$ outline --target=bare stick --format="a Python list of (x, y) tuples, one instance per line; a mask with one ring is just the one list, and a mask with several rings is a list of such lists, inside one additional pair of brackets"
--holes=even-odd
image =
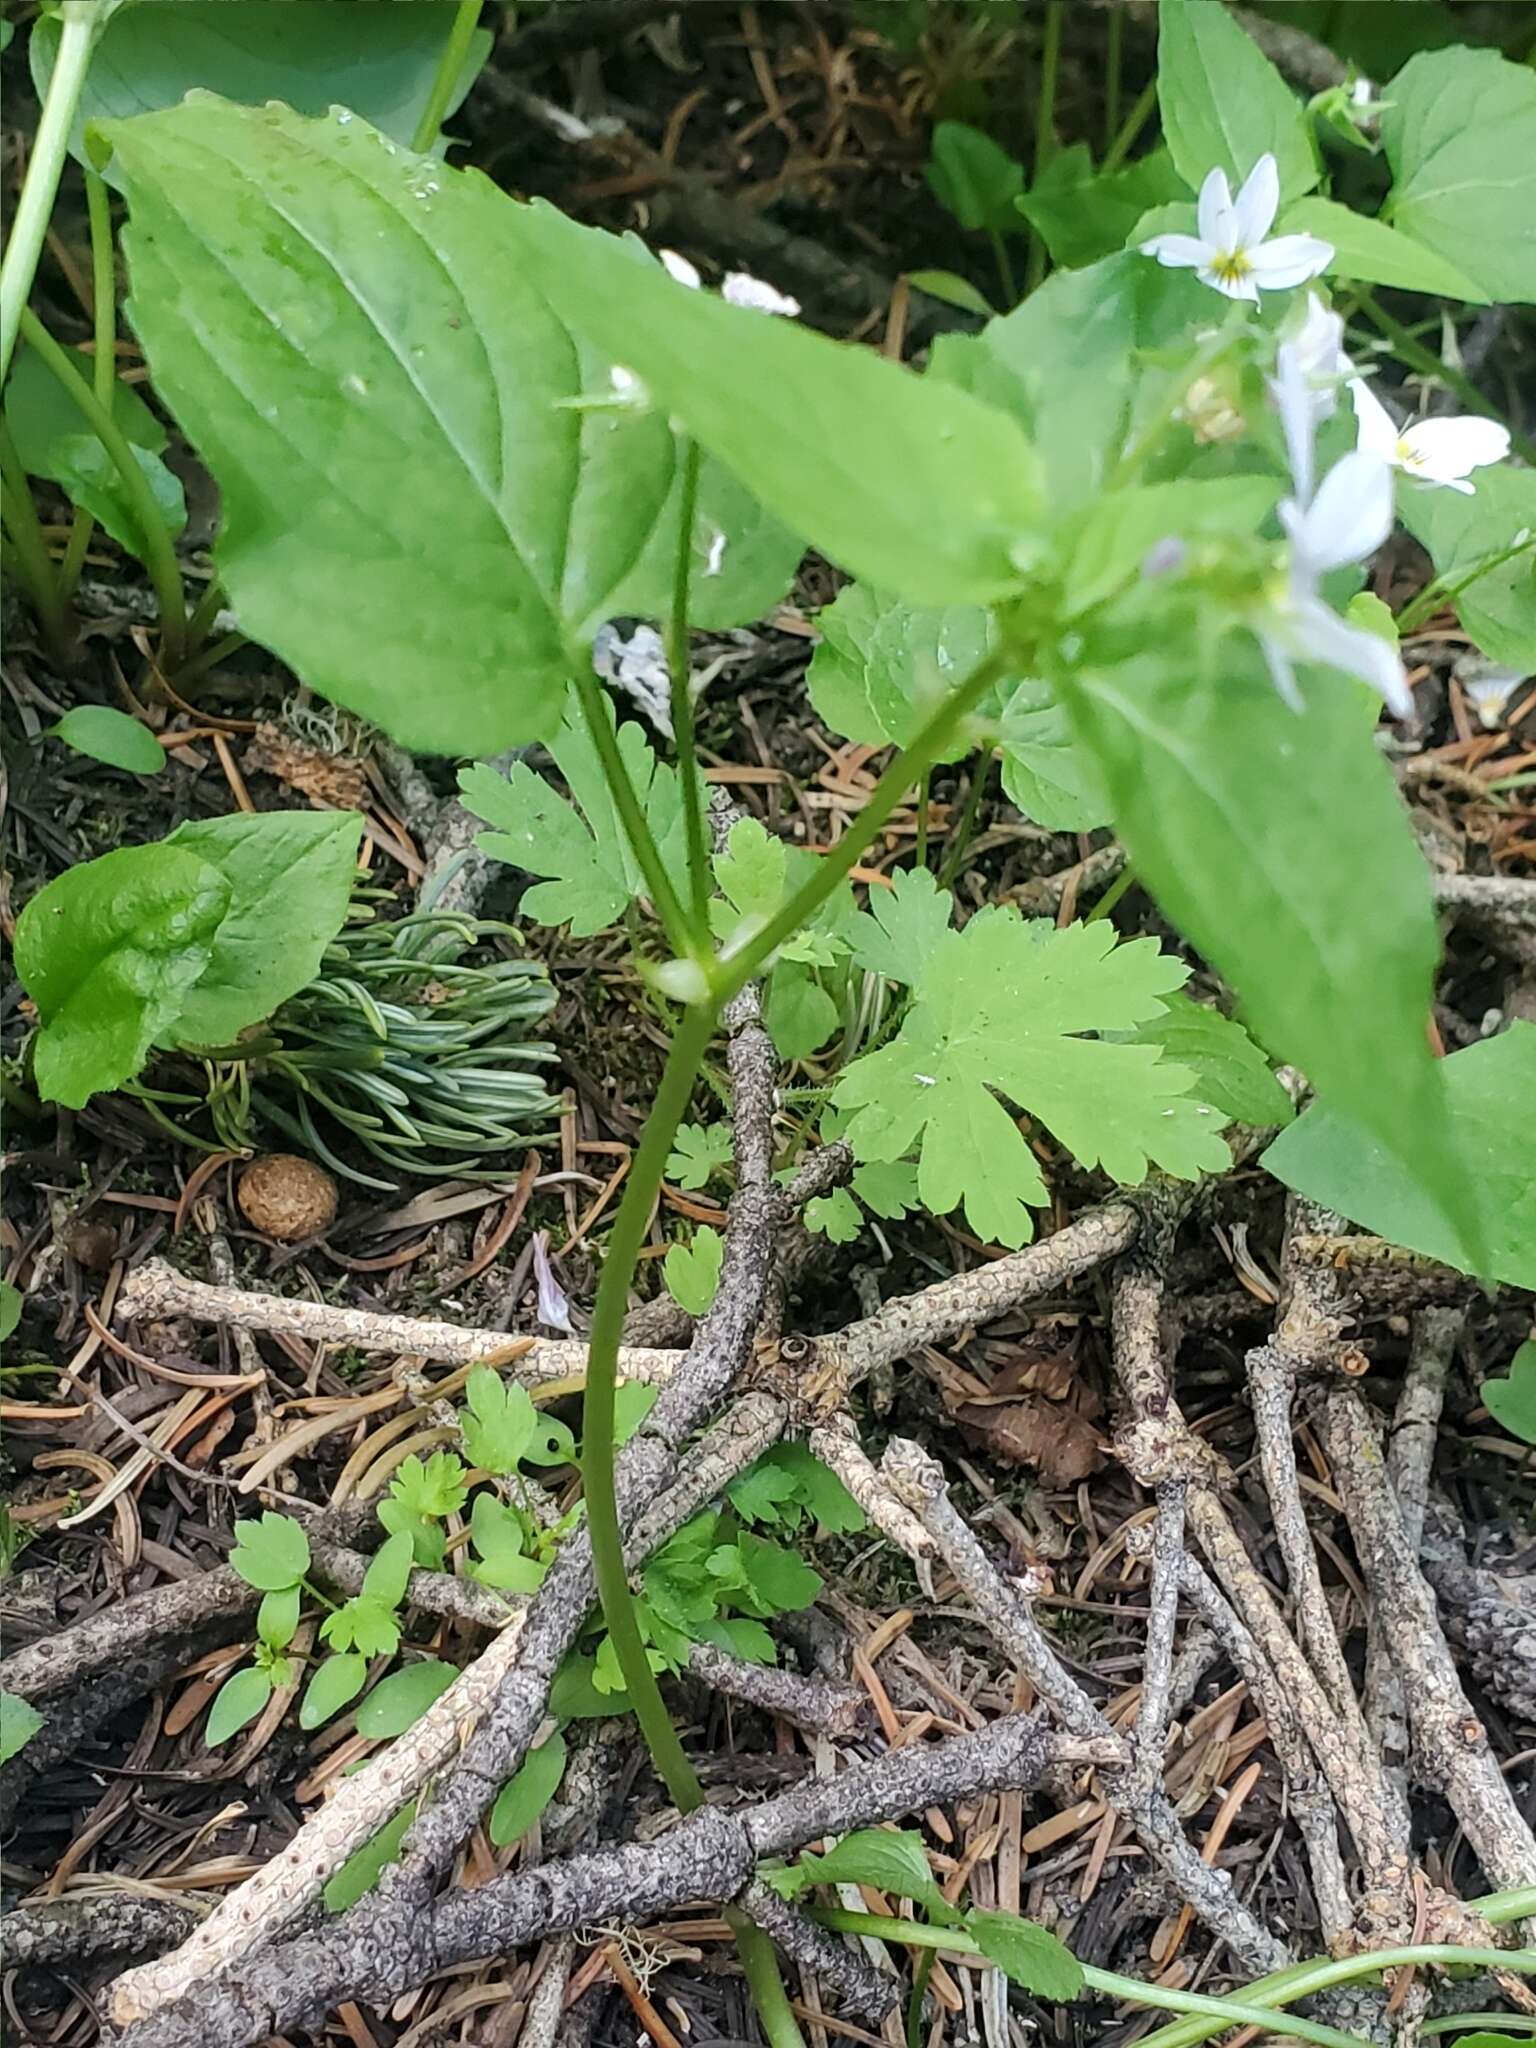
[(694, 1643), (689, 1652), (689, 1672), (717, 1692), (739, 1699), (806, 1731), (848, 1736), (854, 1732), (868, 1703), (859, 1688), (798, 1674), (779, 1666), (750, 1663), (730, 1655), (709, 1644)]
[(1390, 1488), (1375, 1428), (1357, 1390), (1346, 1385), (1328, 1388), (1316, 1403), (1359, 1559), (1384, 1629), (1389, 1630), (1401, 1676), (1418, 1768), (1447, 1798), (1493, 1886), (1505, 1889), (1536, 1883), (1536, 1841), (1489, 1746), (1485, 1730), (1463, 1692), (1437, 1616), (1434, 1598), (1417, 1565)]
[(1150, 1789), (1161, 1786), (1170, 1715), (1170, 1696), (1184, 1532), (1187, 1488), (1182, 1480), (1170, 1480), (1159, 1487), (1156, 1518), (1149, 1544), (1149, 1608), (1141, 1697), (1134, 1731), (1133, 1770), (1138, 1782)]
[(812, 1779), (762, 1806), (734, 1815), (702, 1807), (654, 1844), (603, 1849), (429, 1900), (409, 1919), (347, 1917), (335, 1927), (265, 1951), (218, 1977), (204, 1980), (123, 2035), (121, 2048), (244, 2048), (270, 2034), (304, 2029), (347, 1998), (383, 2005), (436, 1970), (505, 1953), (536, 1939), (611, 1919), (646, 1919), (691, 1899), (730, 1900), (743, 1890), (761, 1858), (791, 1853), (810, 1840), (987, 1791), (1028, 1787), (1054, 1766), (1098, 1760), (1118, 1744), (1064, 1742), (1050, 1735), (1037, 1716), (1011, 1715), (980, 1732), (928, 1748), (911, 1747), (848, 1770), (834, 1779)]
[(1197, 1561), (1186, 1555), (1180, 1561), (1180, 1582), (1193, 1607), (1229, 1654), (1266, 1722), (1307, 1853), (1324, 1941), (1329, 1948), (1353, 1931), (1354, 1915), (1339, 1840), (1336, 1809), (1315, 1763), (1299, 1713), (1250, 1633)]
[[(556, 1383), (582, 1384), (588, 1350), (583, 1341), (509, 1337), (503, 1333), (469, 1330), (445, 1322), (353, 1309), (208, 1284), (184, 1276), (162, 1260), (150, 1260), (127, 1274), (114, 1310), (119, 1319), (159, 1320), (182, 1315), (232, 1328), (292, 1335), (310, 1342), (396, 1353), (451, 1364), (479, 1361), (516, 1366), (512, 1376), (532, 1389)], [(686, 1353), (631, 1346), (620, 1351), (620, 1378), (660, 1383), (670, 1377)]]
[(1116, 1743), (1116, 1757), (1102, 1772), (1106, 1797), (1121, 1810), (1179, 1895), (1246, 1965), (1259, 1972), (1277, 1969), (1289, 1958), (1287, 1950), (1238, 1899), (1227, 1876), (1202, 1860), (1183, 1832), (1160, 1784), (1144, 1788), (1130, 1765), (1129, 1755), (1089, 1697), (1064, 1669), (1026, 1601), (992, 1563), (948, 1497), (940, 1465), (917, 1444), (897, 1438), (884, 1453), (883, 1470), (900, 1497), (920, 1516), (945, 1560), (987, 1626), (1064, 1725), (1076, 1736)]
[[(1418, 1556), (1447, 1374), (1466, 1317), (1463, 1308), (1429, 1308), (1415, 1318), (1407, 1370), (1389, 1439), (1388, 1474), (1412, 1554)], [(1410, 1740), (1405, 1702), (1392, 1642), (1378, 1612), (1370, 1617), (1364, 1689), (1364, 1713), (1371, 1734), (1406, 1802)]]

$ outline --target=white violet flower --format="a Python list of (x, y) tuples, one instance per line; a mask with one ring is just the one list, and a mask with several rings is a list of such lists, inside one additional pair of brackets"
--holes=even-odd
[(1296, 495), (1282, 501), (1276, 511), (1291, 544), (1285, 593), (1254, 620), (1254, 629), (1278, 693), (1293, 710), (1304, 709), (1295, 674), (1295, 662), (1317, 662), (1358, 678), (1380, 693), (1396, 716), (1407, 716), (1413, 704), (1398, 650), (1381, 637), (1338, 616), (1320, 593), (1320, 579), (1330, 571), (1364, 561), (1387, 539), (1393, 520), (1391, 467), (1378, 455), (1358, 448), (1336, 463), (1313, 495), (1311, 490), (1313, 421), (1305, 382), (1285, 363), (1289, 345), (1282, 345), (1280, 369), (1274, 388), (1291, 457)]
[[(722, 281), (721, 296), (727, 303), (777, 316), (794, 317), (801, 311), (800, 302), (745, 272), (727, 272)], [(659, 253), (663, 266), (674, 280), (690, 289), (700, 289), (702, 282), (699, 271), (693, 264), (673, 250), (663, 249)]]
[(1194, 267), (1201, 281), (1228, 297), (1258, 302), (1260, 291), (1291, 288), (1319, 275), (1334, 258), (1333, 245), (1308, 234), (1283, 235), (1266, 241), (1278, 210), (1280, 193), (1277, 163), (1270, 152), (1257, 161), (1234, 201), (1225, 172), (1215, 167), (1206, 175), (1197, 200), (1197, 236), (1167, 232), (1141, 244), (1142, 253), (1153, 256), (1166, 267)]
[(1344, 319), (1329, 309), (1315, 293), (1309, 292), (1306, 312), (1299, 326), (1277, 347), (1276, 373), (1269, 387), (1285, 430), (1288, 456), (1297, 498), (1309, 503), (1313, 492), (1313, 434), (1316, 427), (1336, 412), (1338, 383), (1352, 374), (1352, 366), (1342, 349)]
[(1367, 383), (1357, 376), (1349, 385), (1358, 427), (1357, 446), (1412, 477), (1468, 495), (1475, 494), (1475, 485), (1467, 480), (1471, 470), (1503, 460), (1510, 450), (1510, 432), (1495, 422), (1476, 416), (1454, 416), (1423, 420), (1401, 430)]

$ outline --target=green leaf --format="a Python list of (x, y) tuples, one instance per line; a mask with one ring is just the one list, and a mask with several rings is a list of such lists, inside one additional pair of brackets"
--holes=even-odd
[(1024, 168), (987, 134), (963, 121), (943, 120), (934, 125), (931, 142), (931, 159), (923, 175), (938, 201), (966, 231), (1002, 234), (1020, 232), (1015, 203), (1024, 188)]
[(1085, 1982), (1081, 1965), (1059, 1938), (1045, 1929), (1014, 1914), (973, 1909), (966, 1915), (965, 1924), (983, 1951), (1014, 1982), (1041, 1999), (1064, 2003), (1080, 1996)]
[(1536, 1444), (1536, 1340), (1526, 1340), (1513, 1355), (1505, 1376), (1485, 1378), (1479, 1390), (1484, 1403), (1495, 1421), (1511, 1434), (1530, 1444)]
[(1265, 1056), (1241, 1026), (1212, 1007), (1197, 1003), (1177, 992), (1164, 997), (1164, 1014), (1139, 1026), (1133, 1036), (1136, 1043), (1153, 1045), (1194, 1074), (1191, 1093), (1234, 1121), (1258, 1127), (1283, 1126), (1291, 1122), (1294, 1112), (1290, 1098), (1276, 1079)]
[(704, 1317), (713, 1303), (718, 1285), (723, 1255), (723, 1238), (713, 1227), (705, 1225), (698, 1230), (689, 1244), (675, 1243), (668, 1247), (663, 1267), (666, 1286), (679, 1305), (696, 1318)]
[(440, 1518), (456, 1512), (463, 1506), (468, 1494), (463, 1461), (453, 1451), (437, 1450), (426, 1462), (414, 1455), (404, 1460), (396, 1470), (390, 1488), (391, 1497), (406, 1512), (414, 1516)]
[(0, 1688), (0, 1765), (6, 1763), (21, 1750), (44, 1725), (44, 1716), (25, 1700)]
[(794, 1552), (776, 1543), (744, 1531), (737, 1545), (746, 1582), (762, 1613), (771, 1614), (800, 1611), (812, 1604), (823, 1587), (820, 1576)]
[[(299, 1713), (300, 1726), (307, 1731), (327, 1721), (349, 1704), (361, 1690), (367, 1678), (367, 1656), (356, 1651), (328, 1656), (317, 1666), (304, 1694)], [(328, 1640), (335, 1639), (322, 1627), (322, 1634)]]
[(1127, 444), (1174, 403), (1174, 379), (1187, 373), (1189, 337), (1212, 320), (1212, 294), (1191, 272), (1165, 269), (1136, 251), (1127, 251), (1081, 270), (1057, 272), (1010, 314), (992, 322), (978, 337), (940, 336), (932, 351), (933, 370), (1012, 414), (1029, 434), (1044, 466), (1050, 502), (1057, 513), (1096, 503)]
[(825, 1235), (832, 1244), (847, 1244), (856, 1241), (863, 1227), (864, 1218), (856, 1200), (847, 1188), (836, 1188), (826, 1195), (812, 1198), (803, 1206), (803, 1220), (808, 1230)]
[(565, 1770), (567, 1751), (563, 1736), (557, 1728), (543, 1743), (529, 1752), (520, 1768), (501, 1790), (491, 1810), (488, 1826), (492, 1843), (502, 1848), (521, 1839), (541, 1816), (553, 1798)]
[(391, 1534), (405, 1533), (412, 1539), (414, 1563), (426, 1569), (439, 1570), (443, 1568), (446, 1555), (446, 1535), (437, 1522), (409, 1511), (393, 1498), (387, 1498), (378, 1504), (377, 1512), (380, 1523)]
[(294, 1585), (266, 1592), (258, 1608), (256, 1628), (259, 1640), (274, 1651), (282, 1651), (292, 1639), (297, 1627), (301, 1601), (300, 1587)]
[(403, 1534), (393, 1534), (382, 1545), (367, 1568), (363, 1583), (362, 1596), (390, 1609), (398, 1607), (405, 1595), (413, 1558), (413, 1548), (410, 1536)]
[(852, 1190), (868, 1209), (883, 1219), (896, 1220), (919, 1207), (915, 1163), (906, 1160), (887, 1162), (864, 1162), (855, 1168), (851, 1181)]
[(1225, 8), (1201, 0), (1162, 0), (1159, 10), (1158, 93), (1164, 137), (1178, 172), (1195, 192), (1212, 168), (1224, 169), (1235, 192), (1263, 154), (1275, 155), (1283, 199), (1296, 198), (1317, 184), (1320, 170), (1303, 108), (1278, 73)]
[[(129, 196), (130, 309), (161, 393), (221, 487), (218, 570), (244, 630), (281, 655), (307, 683), (421, 750), (484, 754), (553, 729), (566, 695), (573, 643), (590, 639), (641, 557), (673, 484), (677, 448), (665, 412), (571, 407), (607, 382), (611, 357), (578, 343), (549, 303), (520, 246), (533, 215), (478, 175), (409, 154), (350, 116), (308, 121), (276, 105), (253, 111), (196, 93), (177, 108), (103, 125)], [(657, 270), (639, 251), (612, 244), (619, 280)], [(357, 618), (370, 619), (368, 660), (356, 658)]]
[[(286, 0), (137, 0), (112, 19), (94, 50), (72, 144), (79, 157), (85, 121), (124, 117), (175, 105), (196, 87), (257, 107), (277, 99), (307, 114), (322, 115), (338, 104), (370, 120), (400, 143), (410, 144), (427, 102), (453, 19), (438, 0), (400, 0), (359, 17), (354, 0), (308, 0), (297, 10)], [(59, 23), (46, 17), (34, 26), (29, 55), (39, 96), (45, 92), (58, 44)], [(478, 29), (445, 108), (445, 118), (460, 106), (491, 48), (491, 32)]]
[[(142, 560), (146, 546), (135, 509), (114, 463), (62, 383), (34, 351), (19, 349), (5, 392), (5, 415), (23, 467), (29, 474), (58, 483), (74, 503), (86, 509), (118, 544)], [(164, 427), (133, 389), (115, 378), (110, 399), (111, 413), (143, 470), (169, 535), (178, 536), (185, 525), (186, 511), (182, 484), (161, 458), (168, 438)], [(71, 360), (94, 389), (94, 357), (70, 350)]]
[(385, 1677), (360, 1703), (354, 1720), (359, 1734), (373, 1738), (396, 1737), (414, 1724), (459, 1676), (458, 1667), (438, 1659), (424, 1659)]
[(349, 1857), (325, 1886), (322, 1895), (327, 1911), (339, 1915), (348, 1910), (376, 1885), (385, 1867), (397, 1858), (407, 1832), (416, 1815), (416, 1804), (414, 1800), (392, 1818), (366, 1845)]
[(777, 1647), (772, 1636), (760, 1620), (749, 1616), (729, 1616), (704, 1625), (700, 1632), (700, 1639), (713, 1644), (747, 1663), (772, 1664), (777, 1661)]
[(1385, 222), (1323, 198), (1312, 195), (1283, 210), (1275, 233), (1307, 233), (1331, 243), (1336, 254), (1327, 268), (1327, 275), (1423, 292), (1474, 303), (1486, 303), (1489, 296), (1458, 265), (1424, 243)]
[(1387, 207), (1393, 226), (1472, 279), (1490, 301), (1536, 302), (1536, 72), (1487, 51), (1462, 47), (1420, 54), (1409, 61), (1393, 81), (1380, 133), (1396, 179)]
[(46, 736), (56, 738), (78, 754), (142, 776), (156, 775), (164, 769), (166, 758), (164, 750), (149, 727), (128, 714), (106, 706), (84, 705), (74, 708), (48, 730)]
[(835, 343), (786, 319), (771, 318), (676, 284), (659, 267), (635, 265), (616, 238), (580, 228), (541, 204), (519, 215), (516, 230), (525, 261), (553, 306), (607, 358), (637, 373), (659, 406), (680, 420), (705, 448), (747, 480), (768, 509), (849, 571), (902, 589), (915, 603), (989, 602), (1021, 587), (1023, 550), (1039, 530), (1042, 513), (1037, 464), (1018, 427), (969, 396), (928, 377), (919, 378), (866, 349)]
[(992, 315), (994, 308), (982, 292), (966, 278), (950, 270), (927, 268), (908, 272), (908, 281), (913, 288), (943, 302), (986, 318)]
[(320, 1629), (321, 1638), (337, 1651), (356, 1650), (362, 1659), (378, 1655), (392, 1655), (399, 1646), (400, 1626), (392, 1607), (373, 1597), (358, 1595), (349, 1599), (325, 1618)]
[[(977, 605), (920, 608), (860, 582), (841, 590), (835, 602), (818, 613), (816, 623), (821, 636), (805, 680), (817, 713), (834, 732), (865, 745), (906, 745), (939, 702), (991, 648), (995, 631), (988, 613)], [(961, 736), (952, 745), (951, 758), (969, 751), (970, 739)]]
[(809, 1058), (826, 1043), (841, 1021), (837, 1005), (808, 970), (792, 961), (780, 961), (769, 976), (763, 1007), (763, 1021), (781, 1059), (788, 1062)]
[(833, 1088), (837, 1106), (855, 1111), (847, 1133), (861, 1159), (900, 1160), (919, 1145), (918, 1188), (925, 1207), (943, 1214), (963, 1200), (969, 1225), (981, 1237), (1017, 1247), (1033, 1233), (1026, 1203), (1041, 1206), (1048, 1196), (1035, 1159), (997, 1093), (1006, 1095), (1044, 1123), (1085, 1166), (1100, 1165), (1119, 1184), (1140, 1184), (1153, 1162), (1183, 1179), (1223, 1167), (1228, 1157), (1213, 1113), (1188, 1094), (1192, 1075), (1148, 1046), (1087, 1041), (1079, 1033), (1127, 1031), (1162, 1014), (1162, 998), (1182, 983), (1189, 971), (1146, 938), (1118, 945), (1108, 923), (1078, 924), (1062, 930), (1022, 921), (1010, 907), (978, 912), (962, 932), (943, 935), (916, 986), (915, 999), (894, 1042), (852, 1062)]
[(1109, 493), (1087, 507), (1077, 522), (1064, 581), (1064, 602), (1069, 615), (1077, 615), (1101, 603), (1142, 576), (1145, 559), (1157, 544), (1175, 540), (1188, 543), (1256, 531), (1270, 517), (1281, 488), (1276, 478), (1263, 475), (1238, 475), (1209, 478), (1182, 478)]
[[(548, 752), (570, 789), (573, 802), (564, 801), (528, 764), (518, 761), (504, 777), (482, 762), (460, 772), (460, 792), (465, 809), (499, 829), (476, 836), (480, 851), (545, 878), (523, 894), (520, 909), (546, 926), (568, 923), (572, 937), (586, 937), (617, 922), (628, 905), (642, 894), (643, 883), (584, 722), (573, 712), (549, 743)], [(630, 720), (617, 728), (619, 750), (667, 870), (680, 873), (684, 857), (684, 827), (680, 786), (672, 766), (658, 763), (639, 723)]]
[(217, 1747), (251, 1722), (263, 1711), (272, 1695), (274, 1683), (267, 1672), (254, 1666), (248, 1666), (239, 1670), (223, 1684), (212, 1702), (205, 1727), (204, 1740), (207, 1748)]
[(22, 1314), (25, 1298), (21, 1291), (8, 1281), (0, 1280), (0, 1341), (8, 1340), (17, 1328)]
[(754, 818), (742, 818), (732, 825), (725, 849), (712, 857), (714, 876), (728, 903), (711, 905), (718, 936), (724, 941), (734, 937), (739, 944), (769, 921), (783, 900), (787, 859), (786, 845)]
[(1486, 1257), (1472, 1262), (1444, 1214), (1434, 1186), (1402, 1158), (1396, 1131), (1366, 1131), (1325, 1098), (1284, 1131), (1262, 1158), (1266, 1168), (1289, 1187), (1386, 1239), (1484, 1279), (1527, 1288), (1536, 1287), (1536, 1181), (1529, 1169), (1536, 1147), (1536, 1025), (1517, 1021), (1507, 1031), (1436, 1062), (1436, 1078), (1443, 1082), (1446, 1141), (1455, 1173), (1479, 1192)]
[(1046, 683), (1027, 679), (1016, 686), (1003, 705), (999, 729), (1002, 786), (1010, 802), (1025, 816), (1047, 830), (1087, 831), (1109, 821), (1109, 802), (1095, 761), (1076, 743), (1068, 715)]
[[(763, 507), (732, 472), (710, 456), (701, 461), (690, 555), (689, 620), (694, 630), (718, 631), (759, 619), (771, 612), (790, 586), (804, 551), (803, 542)], [(672, 493), (657, 513), (650, 537), (631, 575), (614, 591), (609, 607), (616, 616), (632, 615), (666, 620), (671, 610), (680, 512), (681, 468)]]
[(195, 855), (222, 874), (229, 887), (229, 909), (217, 932), (210, 962), (178, 1013), (169, 1041), (179, 1046), (218, 1045), (231, 1041), (247, 1026), (265, 1018), (317, 976), (325, 949), (345, 921), (355, 877), (362, 818), (353, 811), (276, 811), (189, 821), (170, 834), (165, 844)]
[(42, 1097), (79, 1109), (96, 1092), (116, 1087), (137, 1074), (157, 1036), (172, 1023), (210, 959), (217, 929), (229, 903), (229, 888), (219, 871), (190, 852), (160, 844), (122, 848), (69, 869), (33, 896), (18, 918), (14, 947), (16, 972), (37, 1007), (41, 1024), (34, 1051), (37, 1083)]
[(850, 921), (851, 946), (856, 965), (907, 987), (920, 982), (945, 938), (953, 911), (953, 898), (948, 890), (941, 890), (931, 871), (923, 868), (896, 870), (889, 889), (870, 889), (870, 909)]
[(299, 1584), (311, 1567), (310, 1545), (304, 1527), (292, 1517), (269, 1511), (256, 1520), (235, 1523), (235, 1544), (228, 1559), (231, 1566), (248, 1585), (263, 1591), (282, 1592)]
[(621, 1447), (634, 1436), (659, 1397), (659, 1386), (638, 1381), (623, 1381), (615, 1388), (614, 1405), (614, 1440), (616, 1447)]
[(818, 1884), (850, 1883), (873, 1886), (881, 1891), (918, 1902), (940, 1922), (950, 1922), (955, 1917), (932, 1872), (922, 1838), (914, 1832), (875, 1827), (848, 1833), (826, 1853), (802, 1858), (802, 1863), (811, 1868), (811, 1882)]
[[(1477, 471), (1475, 495), (1411, 482), (1398, 492), (1398, 517), (1433, 557), (1437, 573), (1457, 586), (1454, 602), (1464, 628), (1493, 660), (1524, 674), (1536, 668), (1536, 472), (1502, 463)], [(1528, 544), (1516, 546), (1523, 533)]]
[(528, 1391), (516, 1382), (504, 1382), (493, 1368), (480, 1364), (471, 1372), (466, 1389), (468, 1409), (463, 1418), (465, 1450), (475, 1465), (503, 1477), (514, 1472), (532, 1440), (538, 1418)]
[(542, 1583), (547, 1566), (523, 1553), (528, 1532), (522, 1517), (484, 1488), (476, 1494), (471, 1517), (471, 1538), (481, 1561), (475, 1568), (475, 1575), (481, 1582), (499, 1590), (530, 1594)]
[[(1458, 1198), (1455, 1169), (1446, 1156), (1440, 1079), (1424, 1033), (1439, 946), (1428, 877), (1390, 774), (1361, 719), (1356, 698), (1331, 675), (1307, 674), (1301, 717), (1282, 704), (1248, 645), (1229, 636), (1204, 660), (1155, 646), (1108, 669), (1086, 668), (1065, 684), (1079, 736), (1099, 757), (1115, 804), (1116, 824), (1136, 871), (1166, 912), (1236, 992), (1243, 1014), (1268, 1051), (1301, 1067), (1325, 1101), (1356, 1118), (1433, 1181), (1454, 1212)], [(1369, 1005), (1371, 1029), (1360, 1030), (1361, 1004)]]
[(1117, 170), (1095, 173), (1089, 148), (1080, 141), (1056, 152), (1032, 188), (1016, 200), (1018, 210), (1042, 235), (1054, 265), (1078, 269), (1122, 249), (1146, 212), (1155, 207), (1187, 198), (1187, 188), (1165, 147)]
[(682, 1188), (694, 1190), (703, 1188), (711, 1180), (731, 1167), (733, 1160), (733, 1148), (729, 1125), (723, 1121), (707, 1127), (692, 1123), (680, 1124), (667, 1162), (666, 1177)]
[(781, 1442), (749, 1468), (728, 1490), (731, 1504), (741, 1518), (794, 1528), (806, 1517), (834, 1533), (855, 1533), (865, 1526), (864, 1515), (839, 1478), (800, 1441)]

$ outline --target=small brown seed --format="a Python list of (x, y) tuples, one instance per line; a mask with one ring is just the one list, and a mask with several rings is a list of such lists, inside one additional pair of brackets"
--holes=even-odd
[(294, 1242), (323, 1233), (335, 1219), (338, 1202), (337, 1186), (329, 1173), (312, 1161), (294, 1155), (276, 1154), (254, 1159), (241, 1176), (236, 1195), (243, 1214), (256, 1229), (283, 1242)]

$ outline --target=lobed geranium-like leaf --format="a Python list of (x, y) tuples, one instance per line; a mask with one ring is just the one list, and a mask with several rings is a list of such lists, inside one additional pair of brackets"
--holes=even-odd
[(852, 1062), (833, 1088), (836, 1105), (854, 1112), (847, 1133), (861, 1159), (895, 1161), (918, 1148), (918, 1191), (926, 1207), (943, 1214), (963, 1201), (970, 1226), (983, 1238), (1017, 1246), (1033, 1234), (1028, 1209), (1048, 1199), (1039, 1167), (1001, 1096), (1040, 1119), (1085, 1166), (1099, 1164), (1121, 1184), (1138, 1184), (1153, 1163), (1182, 1178), (1223, 1167), (1228, 1157), (1213, 1110), (1189, 1094), (1192, 1074), (1148, 1046), (1092, 1040), (1081, 1033), (1130, 1031), (1162, 1014), (1164, 997), (1182, 984), (1189, 970), (1145, 939), (1118, 945), (1108, 923), (1053, 928), (1024, 922), (1009, 908), (978, 912), (961, 933), (944, 933), (915, 979), (914, 1001), (894, 1042)]
[(685, 1189), (700, 1189), (733, 1162), (733, 1146), (729, 1126), (723, 1122), (708, 1126), (686, 1123), (679, 1126), (667, 1164), (666, 1177)]
[(309, 1540), (303, 1526), (290, 1516), (268, 1511), (258, 1519), (235, 1524), (236, 1543), (230, 1555), (229, 1564), (248, 1585), (267, 1592), (282, 1592), (299, 1584), (311, 1567)]
[[(527, 764), (518, 761), (504, 777), (482, 761), (460, 772), (460, 791), (465, 808), (497, 829), (477, 836), (480, 850), (543, 878), (524, 893), (520, 908), (542, 925), (568, 924), (572, 937), (585, 937), (611, 926), (643, 891), (643, 882), (584, 722), (573, 713), (549, 742), (548, 751), (573, 796), (569, 803)], [(618, 748), (669, 873), (682, 874), (685, 855), (681, 792), (675, 769), (657, 760), (641, 726), (631, 719), (618, 727)]]

